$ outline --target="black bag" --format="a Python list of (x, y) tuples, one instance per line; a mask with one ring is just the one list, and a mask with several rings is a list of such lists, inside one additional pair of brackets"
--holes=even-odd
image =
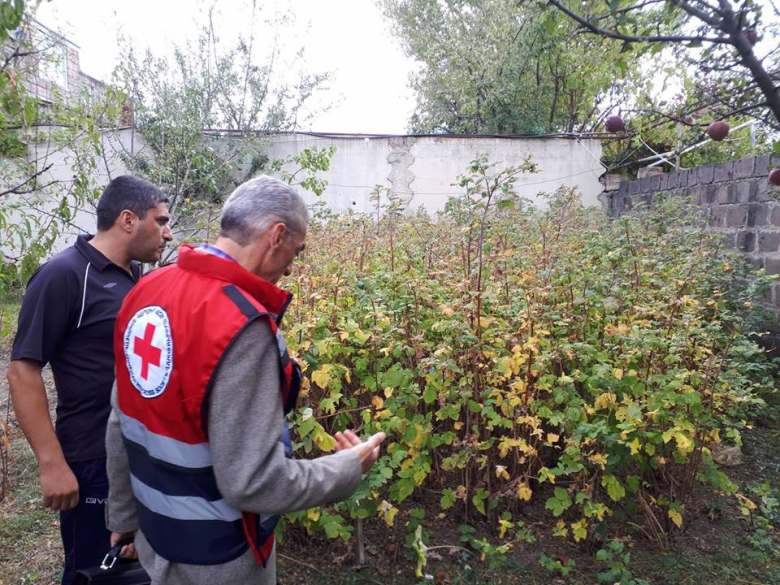
[(119, 552), (123, 546), (132, 542), (132, 538), (121, 541), (109, 550), (99, 567), (77, 571), (74, 585), (150, 585), (152, 581), (139, 562), (119, 558)]

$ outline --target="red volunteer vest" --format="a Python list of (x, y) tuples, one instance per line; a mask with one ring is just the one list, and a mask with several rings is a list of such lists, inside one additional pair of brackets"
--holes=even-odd
[(299, 368), (289, 357), (278, 323), (292, 296), (249, 272), (235, 262), (185, 246), (180, 247), (177, 264), (154, 271), (142, 279), (126, 297), (117, 318), (114, 341), (119, 415), (130, 468), (132, 487), (138, 503), (140, 528), (156, 552), (168, 560), (193, 564), (219, 564), (236, 558), (250, 548), (258, 563), (264, 565), (273, 548), (274, 517), (266, 518), (234, 509), (222, 499), (213, 472), (207, 433), (208, 394), (216, 371), (227, 349), (243, 329), (257, 318), (266, 321), (277, 341), (282, 395), (285, 414), (294, 407), (300, 380)]

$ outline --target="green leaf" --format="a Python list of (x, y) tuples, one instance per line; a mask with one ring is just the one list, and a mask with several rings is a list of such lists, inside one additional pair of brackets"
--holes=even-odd
[(476, 492), (472, 497), (472, 502), (477, 510), (482, 514), (486, 515), (485, 505), (485, 501), (489, 494), (484, 488), (479, 488)]
[(566, 490), (557, 486), (554, 490), (554, 495), (546, 501), (545, 508), (551, 511), (555, 517), (561, 516), (572, 504), (571, 498)]
[(602, 486), (606, 488), (609, 496), (613, 501), (618, 501), (624, 498), (626, 494), (626, 490), (619, 480), (613, 475), (609, 474), (602, 477)]
[(440, 502), (440, 506), (442, 510), (447, 510), (453, 506), (457, 500), (454, 490), (447, 488), (443, 491)]

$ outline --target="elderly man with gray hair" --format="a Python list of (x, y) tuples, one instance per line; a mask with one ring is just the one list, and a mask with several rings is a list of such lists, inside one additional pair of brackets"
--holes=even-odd
[(146, 275), (125, 299), (115, 327), (116, 382), (106, 440), (110, 486), (107, 520), (114, 544), (134, 533), (139, 559), (155, 584), (178, 585), (276, 584), (274, 529), (278, 514), (342, 500), (354, 492), (362, 474), (377, 460), (382, 432), (362, 442), (352, 431), (336, 434), (337, 453), (310, 460), (293, 460), (285, 417), (295, 406), (301, 372), (288, 353), (279, 325), (292, 296), (275, 286), (304, 247), (308, 218), (304, 202), (291, 187), (275, 179), (260, 176), (239, 186), (226, 201), (222, 210), (220, 235), (214, 245), (181, 246), (176, 264)]

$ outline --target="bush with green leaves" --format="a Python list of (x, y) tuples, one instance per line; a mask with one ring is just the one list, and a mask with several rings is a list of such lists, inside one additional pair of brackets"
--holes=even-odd
[(549, 515), (552, 534), (578, 542), (589, 540), (613, 514), (640, 527), (647, 537), (663, 544), (684, 526), (699, 484), (747, 500), (714, 462), (709, 447), (722, 442), (733, 443), (763, 404), (761, 394), (772, 392), (772, 367), (751, 338), (749, 315), (768, 278), (751, 272), (715, 235), (707, 232), (700, 214), (680, 201), (670, 200), (643, 214), (610, 221), (600, 210), (582, 208), (574, 191), (563, 189), (548, 198), (546, 210), (535, 209), (515, 193), (516, 176), (533, 170), (531, 163), (498, 171), (483, 158), (475, 160), (456, 186), (462, 192), (435, 221), (423, 213), (403, 213), (397, 201), (390, 200), (380, 221), (351, 213), (313, 226), (304, 258), (285, 285), (296, 294), (285, 321), (289, 345), (304, 366), (306, 377), (294, 423), (296, 448), (301, 455), (333, 451), (335, 431), (353, 427), (363, 435), (382, 430), (389, 435), (380, 458), (349, 501), (290, 515), (288, 520), (333, 537), (352, 538), (354, 523), (378, 516), (390, 528), (411, 509), (423, 511), (424, 518), (409, 523), (425, 543), (427, 526), (446, 516), (459, 523), (481, 525), (482, 551), (518, 546), (530, 538), (518, 515), (537, 502)]

